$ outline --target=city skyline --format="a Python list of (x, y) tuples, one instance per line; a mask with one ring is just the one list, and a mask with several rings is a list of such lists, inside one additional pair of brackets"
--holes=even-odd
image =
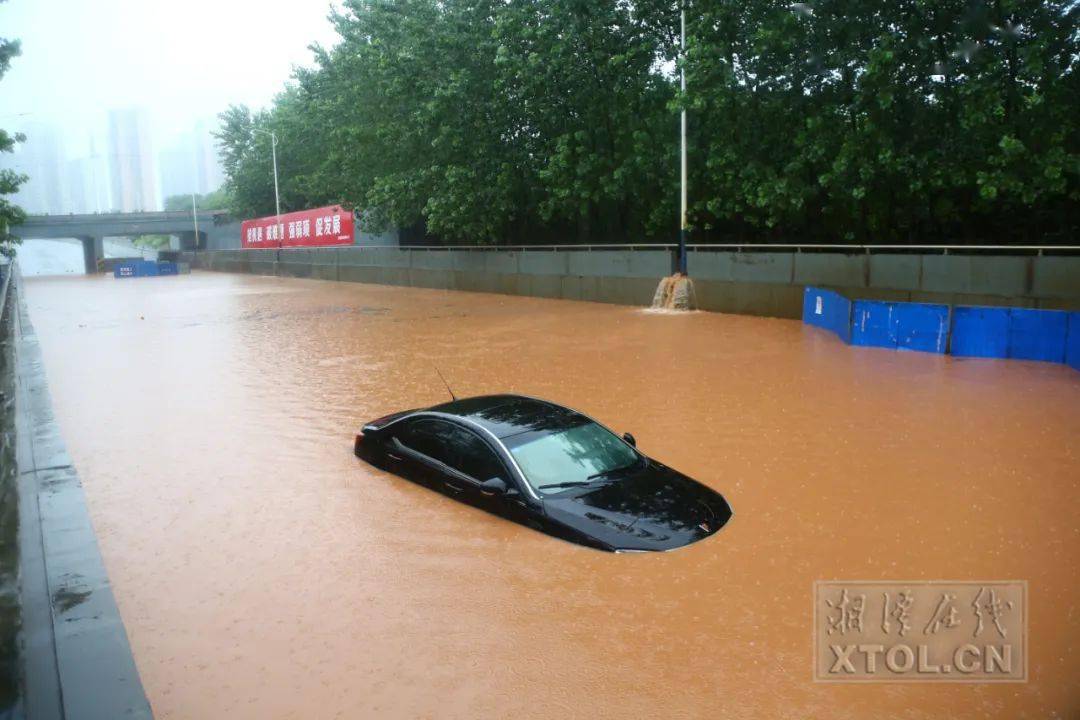
[[(108, 114), (112, 109), (145, 108), (149, 116), (158, 204), (169, 194), (213, 191), (218, 172), (206, 162), (208, 135), (218, 115), (233, 104), (244, 104), (256, 111), (267, 106), (297, 68), (313, 64), (312, 41), (333, 44), (337, 39), (329, 16), (337, 1), (285, 4), (269, 14), (258, 0), (213, 1), (195, 0), (169, 19), (168, 32), (130, 32), (130, 27), (162, 27), (159, 7), (136, 0), (71, 0), (62, 4), (63, 22), (56, 22), (57, 5), (26, 0), (0, 2), (0, 20), (5, 36), (20, 40), (21, 49), (4, 78), (4, 110), (0, 117), (0, 128), (27, 133), (28, 143), (0, 157), (0, 166), (20, 168), (32, 177), (14, 202), (33, 212), (46, 208), (70, 213), (80, 208), (107, 210), (113, 206)], [(182, 154), (189, 151), (199, 156), (189, 163)], [(62, 147), (46, 148), (53, 137)]]
[(26, 174), (29, 178), (13, 199), (30, 214), (57, 214), (152, 210), (163, 208), (165, 199), (173, 195), (204, 194), (219, 189), (224, 181), (218, 149), (212, 134), (216, 129), (216, 122), (208, 118), (197, 120), (190, 129), (173, 134), (169, 140), (161, 142), (151, 114), (142, 107), (110, 108), (104, 119), (94, 118), (79, 133), (68, 133), (58, 124), (33, 120), (21, 123), (17, 129), (26, 134), (26, 141), (17, 145), (14, 153), (0, 157), (0, 164)]
[(146, 111), (138, 108), (124, 108), (109, 110), (109, 155), (112, 209), (128, 212), (157, 210), (160, 205), (157, 160), (154, 151), (153, 135)]

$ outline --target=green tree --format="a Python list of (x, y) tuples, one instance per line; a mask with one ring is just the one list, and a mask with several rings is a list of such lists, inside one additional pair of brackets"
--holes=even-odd
[[(232, 209), (233, 201), (224, 187), (205, 194), (195, 194), (195, 204), (198, 210), (215, 211), (227, 211)], [(164, 209), (171, 212), (186, 211), (192, 211), (192, 195), (188, 194), (166, 196), (164, 203)]]
[(137, 236), (132, 239), (132, 246), (137, 247), (159, 250), (168, 248), (170, 244), (170, 235), (151, 234), (153, 235), (147, 235)]
[(403, 2), (346, 2), (343, 12), (333, 17), (342, 42), (331, 51), (319, 51), (319, 72), (299, 76), (309, 106), (326, 122), (329, 151), (321, 178), (343, 188), (343, 202), (373, 211), (375, 216), (402, 227), (424, 222), (430, 231), (451, 239), (491, 242), (501, 239), (513, 224), (521, 221), (529, 202), (521, 197), (525, 167), (514, 154), (514, 142), (507, 134), (506, 113), (494, 86), (496, 44), (492, 36), (498, 4), (494, 2), (407, 0)]
[(741, 234), (789, 233), (804, 238), (888, 241), (973, 238), (988, 233), (1001, 237), (1018, 228), (1037, 229), (1043, 221), (1076, 204), (1078, 159), (1077, 4), (1050, 0), (995, 0), (991, 3), (911, 0), (835, 0), (782, 6), (764, 2), (718, 2), (692, 15), (692, 46), (688, 63), (692, 90), (688, 98), (696, 123), (695, 144), (706, 162), (695, 165), (695, 217), (701, 226), (713, 225)]
[(626, 242), (626, 238), (661, 233), (674, 227), (677, 156), (677, 125), (668, 105), (674, 97), (673, 84), (655, 68), (658, 50), (656, 34), (636, 16), (630, 4), (587, 0), (510, 0), (497, 23), (500, 102), (508, 107), (517, 135), (524, 140), (521, 155), (533, 164), (531, 179), (539, 193), (538, 211), (543, 221), (575, 224), (579, 240)]
[[(20, 224), (25, 218), (25, 212), (5, 197), (14, 194), (27, 179), (26, 175), (7, 169), (0, 169), (0, 254), (9, 257), (14, 257), (16, 247), (21, 240), (11, 233), (11, 227)], [(0, 80), (4, 76), (10, 67), (11, 60), (20, 54), (20, 45), (18, 41), (0, 38)], [(10, 133), (0, 127), (0, 153), (9, 153), (13, 151), (16, 144), (26, 139), (21, 133)]]
[(882, 242), (1033, 239), (1075, 233), (1080, 185), (1079, 5), (1073, 0), (823, 0), (790, 4), (767, 0), (688, 2), (687, 94), (677, 84), (679, 0), (347, 0), (331, 17), (340, 39), (330, 48), (314, 45), (315, 67), (300, 71), (265, 112), (234, 106), (222, 114), (221, 142), (229, 192), (240, 215), (269, 215), (275, 210), (269, 131), (277, 135), (282, 211), (335, 203), (364, 209), (369, 226), (388, 223), (459, 243), (673, 240), (677, 225), (678, 110), (690, 112), (691, 215), (697, 239)]

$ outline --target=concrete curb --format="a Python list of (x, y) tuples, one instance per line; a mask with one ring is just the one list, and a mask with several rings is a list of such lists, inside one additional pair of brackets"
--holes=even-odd
[(117, 718), (152, 719), (152, 712), (141, 683), (121, 618), (113, 596), (86, 507), (83, 490), (53, 414), (40, 347), (23, 299), (21, 281), (17, 280), (18, 313), (15, 331), (17, 464), (19, 469), (20, 553), (26, 712), (29, 719), (60, 718), (67, 720), (112, 720)]

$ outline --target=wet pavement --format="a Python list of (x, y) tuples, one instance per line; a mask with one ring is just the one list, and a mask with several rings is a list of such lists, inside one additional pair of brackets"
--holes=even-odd
[[(57, 417), (83, 483), (99, 542), (147, 695), (158, 718), (666, 717), (801, 718), (1072, 717), (1080, 710), (1080, 630), (1075, 617), (1080, 591), (1080, 373), (1058, 364), (973, 360), (845, 346), (829, 334), (791, 321), (702, 313), (658, 315), (630, 307), (396, 287), (198, 273), (191, 276), (120, 281), (105, 277), (26, 280), (29, 308), (42, 343)], [(365, 465), (350, 454), (353, 434), (363, 422), (381, 414), (447, 399), (432, 364), (437, 364), (459, 396), (495, 392), (530, 393), (581, 409), (618, 431), (632, 431), (643, 451), (721, 491), (736, 510), (733, 520), (712, 538), (669, 554), (615, 555), (578, 547), (480, 512)], [(812, 681), (812, 584), (821, 579), (1017, 579), (1030, 581), (1030, 681), (1023, 684), (817, 684)]]

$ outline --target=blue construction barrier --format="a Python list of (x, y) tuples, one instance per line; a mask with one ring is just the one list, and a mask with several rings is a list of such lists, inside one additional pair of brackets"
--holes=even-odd
[(944, 354), (947, 348), (949, 325), (949, 306), (938, 304), (914, 303), (896, 303), (895, 315), (897, 320), (897, 349)]
[(1065, 362), (1076, 370), (1080, 370), (1080, 312), (1069, 312), (1068, 326), (1066, 346), (1066, 357)]
[(973, 307), (960, 307), (954, 308), (951, 335), (950, 353), (957, 356), (976, 357), (1004, 358), (1008, 357), (1009, 308)]
[(141, 260), (128, 262), (119, 263), (115, 266), (113, 272), (115, 278), (140, 277), (150, 277), (162, 275), (179, 275), (179, 269), (176, 262), (164, 262)]
[(854, 304), (853, 313), (852, 344), (904, 350), (938, 353), (945, 353), (948, 334), (949, 307), (945, 305), (857, 300)]
[(1009, 340), (1009, 358), (1035, 360), (1061, 363), (1065, 362), (1065, 351), (1067, 324), (1067, 313), (1063, 311), (1041, 310), (1021, 308), (1010, 308)]
[(852, 302), (836, 292), (807, 286), (804, 291), (803, 321), (808, 324), (824, 328), (835, 333), (846, 343), (850, 343), (852, 327), (851, 316)]
[(1066, 343), (1070, 312), (1021, 308), (961, 307), (954, 309), (951, 339), (951, 354), (959, 356), (1023, 359), (1063, 363), (1066, 359)]
[(804, 292), (803, 322), (832, 331), (849, 344), (938, 353), (947, 352), (964, 357), (1009, 358), (1064, 363), (1080, 371), (1080, 312), (1021, 308), (956, 306), (951, 313), (948, 305), (860, 300), (852, 302), (835, 292), (808, 286)]
[(135, 273), (139, 277), (149, 277), (158, 275), (158, 265), (156, 261), (148, 261), (144, 260), (136, 263), (137, 268)]
[(851, 343), (855, 345), (893, 348), (897, 348), (896, 325), (894, 314), (894, 303), (864, 300), (857, 300), (853, 303)]

